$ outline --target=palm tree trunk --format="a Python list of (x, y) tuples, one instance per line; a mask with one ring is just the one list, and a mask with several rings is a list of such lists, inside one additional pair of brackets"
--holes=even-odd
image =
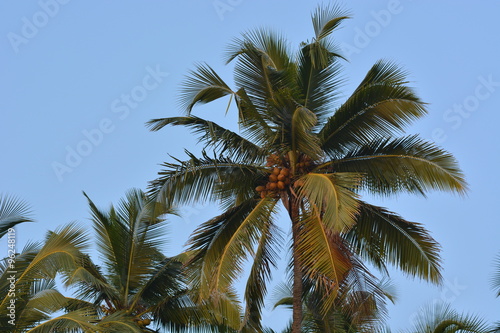
[(289, 213), (292, 221), (292, 230), (293, 244), (292, 248), (293, 264), (293, 275), (294, 279), (293, 284), (293, 312), (292, 333), (300, 333), (303, 314), (302, 311), (302, 296), (303, 292), (302, 277), (302, 269), (300, 259), (298, 255), (298, 246), (300, 229), (299, 222), (299, 206), (297, 200), (291, 200)]

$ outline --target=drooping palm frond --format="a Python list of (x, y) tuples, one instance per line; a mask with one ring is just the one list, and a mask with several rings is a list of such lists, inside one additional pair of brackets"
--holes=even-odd
[(365, 175), (362, 183), (363, 187), (377, 194), (382, 194), (386, 195), (403, 191), (425, 195), (430, 190), (452, 191), (463, 195), (467, 189), (467, 184), (455, 158), (449, 153), (429, 142), (423, 140), (416, 135), (393, 139), (379, 139), (352, 149), (342, 158), (328, 163), (322, 166), (336, 171), (349, 172), (358, 172)]
[(243, 263), (248, 254), (253, 252), (253, 247), (258, 243), (267, 222), (271, 218), (275, 210), (276, 200), (271, 198), (266, 198), (261, 200), (251, 199), (215, 218), (204, 223), (195, 232), (189, 240), (190, 250), (196, 253), (191, 262), (195, 273), (193, 282), (202, 297), (206, 297), (215, 291), (224, 293), (243, 269)]
[(313, 208), (313, 213), (309, 212), (302, 218), (300, 232), (299, 243), (297, 247), (298, 254), (304, 273), (303, 275), (315, 283), (317, 288), (323, 290), (322, 301), (319, 312), (324, 315), (333, 307), (336, 298), (338, 294), (340, 283), (345, 277), (351, 268), (352, 264), (349, 251), (343, 245), (338, 236), (333, 229), (324, 224), (318, 210)]
[(0, 195), (0, 238), (2, 238), (9, 230), (15, 226), (20, 223), (29, 222), (34, 222), (30, 216), (31, 211), (29, 205), (15, 197), (6, 195)]
[(361, 178), (359, 174), (351, 173), (341, 173), (323, 174), (311, 172), (300, 178), (301, 185), (297, 192), (300, 197), (306, 199), (311, 207), (311, 213), (315, 208), (317, 213), (311, 215), (319, 214), (322, 221), (328, 229), (339, 232), (351, 227), (356, 223), (356, 217), (358, 210), (358, 196), (354, 191), (357, 187)]
[(291, 143), (292, 151), (299, 151), (308, 156), (314, 160), (322, 159), (322, 151), (317, 137), (312, 132), (313, 127), (317, 124), (317, 116), (307, 108), (303, 107), (297, 107), (293, 113), (291, 124)]
[(440, 246), (422, 226), (421, 224), (407, 221), (398, 215), (376, 206), (360, 201), (359, 212), (356, 225), (342, 236), (351, 244), (353, 251), (380, 269), (386, 271), (386, 263), (392, 264), (411, 276), (416, 276), (434, 283), (441, 283), (441, 260), (439, 254)]
[(243, 319), (242, 328), (243, 332), (250, 332), (262, 330), (262, 310), (267, 292), (266, 284), (271, 278), (271, 269), (277, 267), (277, 261), (279, 257), (278, 250), (283, 244), (283, 238), (282, 233), (278, 226), (271, 220), (262, 227), (261, 232), (261, 236), (257, 248), (255, 252), (254, 259), (246, 285), (244, 298), (246, 302), (245, 316)]
[[(255, 195), (252, 189), (248, 184), (252, 184), (268, 172), (264, 168), (257, 165), (235, 162), (229, 158), (216, 156), (212, 158), (205, 153), (199, 158), (188, 152), (189, 160), (185, 161), (178, 161), (180, 164), (170, 163), (163, 163), (164, 171), (160, 172), (161, 177), (151, 183), (151, 194), (161, 202), (167, 200), (173, 204), (186, 204), (207, 200), (215, 201), (218, 199), (223, 199), (232, 194), (241, 201)], [(231, 193), (224, 192), (226, 188), (232, 189)]]
[(244, 160), (250, 163), (262, 161), (266, 151), (232, 131), (224, 128), (211, 121), (206, 120), (195, 116), (187, 117), (175, 117), (156, 119), (151, 120), (147, 124), (152, 131), (156, 131), (168, 125), (179, 126), (179, 125), (191, 128), (193, 133), (199, 136), (199, 142), (203, 142), (206, 144), (205, 148), (212, 147), (221, 154), (227, 154), (236, 160)]

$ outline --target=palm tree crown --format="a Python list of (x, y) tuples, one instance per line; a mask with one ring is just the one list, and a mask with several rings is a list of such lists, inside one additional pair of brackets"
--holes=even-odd
[[(207, 64), (202, 64), (189, 74), (182, 88), (181, 101), (187, 115), (151, 120), (148, 124), (154, 132), (168, 125), (189, 127), (212, 152), (198, 157), (188, 151), (188, 160), (165, 163), (159, 177), (151, 185), (151, 191), (160, 199), (177, 204), (190, 203), (197, 200), (212, 200), (220, 203), (224, 213), (200, 225), (190, 239), (191, 267), (197, 270), (192, 282), (198, 286), (201, 300), (214, 292), (232, 292), (232, 284), (242, 271), (244, 259), (251, 255), (253, 261), (245, 293), (247, 308), (242, 329), (260, 330), (260, 315), (271, 267), (276, 264), (277, 250), (283, 246), (283, 238), (276, 223), (278, 203), (284, 205), (292, 223), (292, 263), (294, 279), (294, 333), (300, 329), (304, 277), (315, 281), (315, 288), (323, 290), (322, 313), (326, 314), (335, 302), (339, 284), (354, 266), (355, 258), (367, 259), (384, 271), (388, 262), (410, 275), (436, 282), (440, 281), (439, 246), (420, 224), (410, 222), (384, 208), (371, 205), (361, 200), (360, 191), (388, 195), (404, 192), (423, 194), (433, 189), (464, 193), (466, 189), (464, 178), (452, 155), (415, 135), (403, 135), (406, 127), (426, 113), (425, 105), (407, 84), (406, 74), (393, 63), (380, 61), (373, 65), (354, 92), (342, 103), (338, 102), (342, 58), (335, 49), (331, 34), (348, 17), (337, 7), (318, 8), (312, 17), (315, 35), (312, 40), (303, 43), (292, 53), (284, 36), (262, 29), (253, 30), (233, 41), (226, 54), (227, 63), (234, 62), (234, 90)], [(192, 114), (195, 105), (211, 102), (226, 96), (236, 103), (240, 133), (235, 132)]]

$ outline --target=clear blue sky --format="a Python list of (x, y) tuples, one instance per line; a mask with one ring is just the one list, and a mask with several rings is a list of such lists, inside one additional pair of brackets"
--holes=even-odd
[[(241, 0), (159, 1), (78, 1), (60, 0), (18, 1), (10, 0), (0, 2), (0, 139), (2, 159), (0, 166), (0, 192), (18, 195), (33, 205), (37, 223), (19, 227), (19, 244), (41, 239), (46, 231), (73, 220), (89, 225), (87, 207), (82, 190), (102, 206), (115, 202), (131, 187), (146, 188), (147, 182), (155, 178), (161, 162), (169, 159), (167, 153), (184, 158), (183, 148), (198, 150), (188, 132), (178, 127), (151, 134), (143, 125), (151, 118), (180, 115), (176, 101), (178, 87), (184, 75), (197, 62), (206, 61), (231, 82), (231, 66), (223, 66), (222, 54), (230, 39), (251, 28), (265, 26), (281, 31), (288, 36), (293, 46), (312, 36), (310, 13), (318, 5), (316, 1)], [(345, 66), (345, 97), (349, 94), (374, 62), (381, 58), (394, 60), (409, 71), (411, 82), (423, 100), (429, 103), (430, 114), (408, 131), (436, 141), (457, 157), (472, 188), (466, 198), (434, 192), (427, 199), (407, 196), (371, 200), (401, 214), (407, 219), (424, 223), (443, 248), (445, 286), (440, 288), (393, 274), (400, 295), (398, 305), (390, 307), (391, 325), (395, 329), (409, 326), (412, 316), (420, 306), (436, 300), (448, 300), (455, 308), (480, 314), (490, 321), (500, 320), (500, 299), (495, 299), (489, 284), (494, 256), (500, 252), (500, 228), (495, 210), (498, 204), (500, 179), (498, 168), (500, 139), (498, 135), (500, 95), (500, 3), (496, 1), (340, 1), (353, 15), (335, 35), (349, 61)], [(183, 208), (184, 218), (172, 219), (168, 253), (179, 252), (193, 227), (217, 213), (216, 207), (200, 205), (192, 208)], [(230, 125), (235, 118), (230, 115), (224, 119), (223, 103), (198, 109), (199, 114)], [(288, 312), (278, 311), (265, 313), (267, 323), (276, 328), (286, 321)], [(282, 274), (278, 272), (275, 279), (280, 281)]]

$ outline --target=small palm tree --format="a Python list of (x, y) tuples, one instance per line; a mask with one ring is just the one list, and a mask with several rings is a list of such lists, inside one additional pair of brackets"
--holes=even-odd
[[(67, 285), (76, 287), (77, 298), (90, 302), (100, 316), (96, 326), (107, 331), (120, 332), (152, 332), (149, 326), (155, 324), (171, 331), (180, 331), (215, 330), (219, 327), (224, 327), (228, 321), (225, 317), (217, 316), (215, 310), (209, 311), (212, 305), (208, 302), (201, 306), (195, 306), (191, 300), (187, 286), (184, 282), (181, 257), (167, 257), (161, 253), (161, 246), (164, 242), (165, 214), (173, 213), (171, 209), (148, 198), (145, 193), (139, 190), (130, 190), (116, 209), (113, 205), (108, 211), (101, 210), (88, 198), (100, 257), (103, 263), (103, 268), (94, 264), (88, 256), (84, 257), (79, 268), (67, 279)], [(239, 322), (239, 308), (230, 299), (226, 299), (224, 305), (229, 307), (233, 306), (237, 314), (235, 321)]]
[[(240, 317), (238, 303), (227, 295), (222, 295), (215, 304), (210, 300), (199, 306), (193, 303), (183, 278), (182, 257), (170, 258), (163, 255), (159, 249), (165, 238), (162, 229), (165, 225), (164, 215), (173, 212), (163, 205), (153, 202), (141, 190), (131, 190), (116, 210), (113, 206), (107, 211), (99, 210), (89, 198), (99, 254), (104, 264), (104, 270), (93, 262), (86, 253), (89, 238), (82, 228), (72, 223), (48, 234), (44, 242), (28, 244), (24, 250), (13, 258), (5, 258), (0, 265), (0, 324), (3, 330), (16, 333), (75, 332), (155, 332), (148, 326), (155, 324), (173, 331), (195, 332), (200, 331), (231, 331), (228, 325), (232, 311), (234, 326), (238, 325)], [(66, 287), (75, 288), (75, 297), (66, 297), (55, 288), (58, 274)], [(15, 300), (15, 307), (11, 310), (8, 305)], [(224, 313), (217, 311), (217, 307), (226, 309)]]
[[(263, 29), (251, 31), (233, 42), (227, 53), (227, 62), (235, 61), (235, 89), (230, 88), (210, 66), (202, 63), (188, 77), (180, 94), (186, 116), (150, 120), (149, 125), (154, 132), (168, 125), (187, 126), (214, 152), (203, 152), (200, 157), (188, 152), (188, 160), (165, 163), (158, 179), (151, 183), (151, 192), (161, 201), (177, 204), (189, 204), (199, 200), (219, 202), (224, 212), (201, 225), (190, 238), (191, 268), (198, 271), (191, 281), (199, 291), (199, 301), (214, 293), (228, 293), (243, 269), (245, 259), (251, 256), (253, 261), (245, 293), (246, 307), (243, 330), (261, 331), (260, 315), (272, 266), (276, 265), (278, 249), (283, 247), (283, 238), (276, 223), (279, 204), (286, 209), (291, 222), (293, 285), (293, 333), (301, 332), (304, 277), (316, 281), (317, 287), (324, 290), (322, 313), (326, 314), (335, 302), (341, 281), (351, 268), (355, 257), (369, 260), (383, 271), (389, 262), (407, 273), (434, 282), (440, 282), (439, 246), (421, 225), (407, 221), (395, 214), (361, 200), (360, 192), (365, 191), (379, 195), (389, 195), (405, 192), (423, 195), (433, 189), (464, 193), (467, 185), (452, 155), (415, 135), (403, 136), (405, 127), (426, 113), (425, 105), (408, 86), (405, 73), (392, 63), (378, 61), (368, 72), (354, 92), (342, 103), (338, 103), (341, 57), (335, 49), (330, 35), (347, 17), (338, 7), (318, 8), (312, 17), (315, 34), (312, 40), (302, 43), (297, 52), (291, 52), (284, 36)], [(214, 122), (192, 115), (194, 105), (211, 102), (226, 96), (236, 103), (240, 133), (224, 128)]]

